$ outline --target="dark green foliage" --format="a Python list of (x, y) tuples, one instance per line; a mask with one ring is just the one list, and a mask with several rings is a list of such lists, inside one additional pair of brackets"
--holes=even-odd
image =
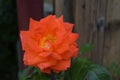
[(21, 72), (19, 76), (19, 80), (49, 80), (50, 78), (51, 77), (47, 74), (43, 73), (38, 69), (40, 68), (28, 67), (24, 69), (23, 72)]
[(83, 44), (82, 46), (81, 44), (79, 51), (80, 49), (80, 54), (89, 53), (87, 52), (93, 51), (91, 50), (95, 47), (91, 44)]
[(105, 67), (98, 65), (92, 64), (90, 67), (90, 69), (87, 74), (86, 79), (89, 80), (112, 80), (112, 78), (110, 74)]
[(30, 75), (28, 75), (33, 68), (34, 67), (28, 67), (24, 69), (22, 73), (21, 71), (19, 74), (19, 80), (24, 80), (30, 77), (28, 76)]
[(112, 72), (113, 76), (118, 77), (116, 78), (120, 78), (120, 66), (118, 64), (114, 63), (112, 63), (109, 67), (108, 69)]
[(1, 63), (0, 70), (0, 77), (2, 77), (2, 80), (15, 80), (17, 75), (17, 55), (15, 49), (16, 51), (16, 41), (18, 37), (17, 22), (16, 8), (15, 4), (15, 0), (0, 0), (0, 65)]
[(111, 76), (107, 70), (105, 70), (107, 69), (99, 65), (94, 64), (90, 61), (87, 59), (79, 58), (77, 58), (73, 60), (71, 68), (67, 71), (66, 70), (65, 76), (65, 80), (112, 80)]
[[(87, 59), (78, 57), (78, 58), (72, 60), (72, 64), (70, 69), (69, 70), (65, 72), (65, 80), (112, 80), (112, 78), (110, 74), (105, 67), (104, 67), (100, 65), (95, 64), (90, 61), (90, 59)], [(91, 44), (83, 44), (85, 45), (81, 45), (80, 48), (80, 54), (90, 53), (89, 52), (95, 47)]]
[[(107, 69), (100, 65), (94, 64), (89, 60), (87, 59), (81, 58), (77, 58), (72, 60), (72, 64), (70, 68), (71, 69), (66, 70), (68, 71), (62, 72), (56, 75), (57, 80), (64, 80), (62, 79), (67, 80), (112, 80), (112, 78), (108, 71), (107, 70)], [(28, 67), (20, 74), (19, 79), (20, 80), (50, 80), (50, 75), (43, 73), (38, 69), (38, 68)]]

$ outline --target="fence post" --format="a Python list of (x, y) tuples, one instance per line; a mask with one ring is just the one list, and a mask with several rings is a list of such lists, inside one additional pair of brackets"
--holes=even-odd
[(65, 0), (54, 0), (54, 5), (55, 9), (54, 7), (55, 10), (54, 10), (57, 17), (61, 16), (63, 13), (63, 1)]
[[(29, 22), (29, 18), (31, 17), (36, 20), (38, 20), (43, 17), (43, 0), (17, 0), (17, 6), (18, 18), (18, 22), (19, 30), (28, 30)], [(21, 50), (18, 50), (18, 55), (19, 59), (18, 57), (19, 65), (19, 71), (20, 71), (24, 68), (22, 60), (23, 52), (21, 49), (21, 47), (20, 43), (19, 45), (20, 41), (18, 41), (17, 48), (18, 48)]]

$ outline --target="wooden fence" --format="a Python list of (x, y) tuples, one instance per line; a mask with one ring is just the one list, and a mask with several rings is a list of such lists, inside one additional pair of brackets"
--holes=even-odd
[[(120, 32), (120, 1), (118, 0), (54, 0), (56, 4), (55, 5), (55, 13), (58, 17), (59, 16), (62, 14), (64, 14), (65, 18), (65, 21), (73, 22), (75, 25), (75, 31), (79, 33), (80, 34), (79, 41), (79, 45), (86, 44), (86, 43), (90, 43), (94, 44), (95, 47), (93, 51), (89, 54), (85, 55), (86, 57), (90, 57), (95, 63), (107, 65), (108, 66), (113, 62), (120, 64), (120, 58), (119, 60), (120, 52)], [(60, 3), (58, 6), (57, 3)], [(57, 11), (58, 9), (59, 11), (59, 12)]]
[[(62, 14), (66, 15), (65, 16), (65, 20), (68, 21), (69, 21), (69, 19), (73, 20), (73, 21), (75, 24), (75, 31), (79, 33), (80, 34), (79, 41), (78, 40), (79, 45), (87, 43), (91, 43), (95, 45), (95, 49), (93, 51), (90, 55), (87, 55), (87, 56), (92, 58), (93, 61), (97, 63), (102, 64), (103, 60), (103, 53), (104, 37), (104, 29), (106, 22), (105, 23), (106, 19), (106, 11), (107, 1), (105, 0), (73, 0), (75, 1), (71, 0), (55, 0), (56, 5), (55, 6), (55, 10), (56, 12), (54, 13), (58, 16)], [(59, 3), (62, 5), (57, 5), (57, 3)], [(59, 12), (57, 11), (58, 10), (59, 10)], [(62, 10), (61, 9), (62, 9), (64, 10)], [(60, 13), (60, 11), (61, 10), (61, 11)]]

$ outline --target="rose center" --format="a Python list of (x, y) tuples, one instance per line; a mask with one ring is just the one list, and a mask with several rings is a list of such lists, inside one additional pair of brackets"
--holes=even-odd
[(48, 36), (43, 37), (40, 42), (40, 47), (42, 48), (49, 49), (53, 46), (52, 45), (56, 40), (56, 38), (55, 37), (51, 35), (46, 35)]

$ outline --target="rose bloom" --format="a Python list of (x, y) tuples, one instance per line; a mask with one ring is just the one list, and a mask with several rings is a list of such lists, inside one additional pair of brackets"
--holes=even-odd
[(22, 46), (22, 48), (25, 52), (23, 58), (24, 63), (25, 65), (39, 67), (42, 72), (47, 73), (51, 73), (51, 71), (56, 72), (54, 73), (59, 73), (61, 71), (67, 70), (70, 66), (71, 62), (71, 58), (76, 57), (78, 53), (78, 48), (76, 43), (77, 37), (78, 39), (78, 34), (72, 32), (73, 26), (73, 24), (66, 22), (63, 21), (63, 16), (56, 18), (57, 17), (53, 15), (49, 15), (49, 16), (44, 18), (39, 21), (36, 21), (31, 18), (30, 19), (29, 30), (27, 31), (20, 31), (20, 35)]

